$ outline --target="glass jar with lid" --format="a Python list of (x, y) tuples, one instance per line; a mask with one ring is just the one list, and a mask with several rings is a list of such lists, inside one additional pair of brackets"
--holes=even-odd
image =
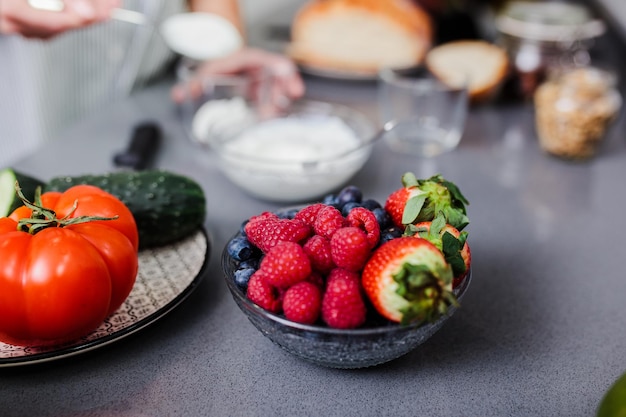
[(509, 52), (515, 94), (525, 98), (531, 98), (538, 85), (545, 79), (547, 73), (552, 69), (588, 65), (590, 61), (589, 50), (592, 46), (594, 39), (603, 34), (606, 29), (604, 22), (593, 17), (587, 8), (582, 5), (560, 2), (546, 2), (514, 1), (509, 3), (497, 17), (495, 23), (502, 46)]

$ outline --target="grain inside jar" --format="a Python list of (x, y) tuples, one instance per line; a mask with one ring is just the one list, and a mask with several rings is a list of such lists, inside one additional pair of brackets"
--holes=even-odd
[(615, 79), (610, 73), (596, 68), (586, 67), (568, 71), (543, 83), (536, 91), (534, 97), (535, 107), (536, 127), (540, 145), (548, 153), (568, 159), (585, 159), (594, 155), (600, 142), (604, 138), (607, 127), (615, 117), (621, 105), (621, 98), (615, 87)]

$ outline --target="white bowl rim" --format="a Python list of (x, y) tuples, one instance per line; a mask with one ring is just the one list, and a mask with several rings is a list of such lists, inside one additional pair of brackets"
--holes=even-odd
[[(347, 105), (340, 104), (309, 99), (302, 99), (293, 102), (291, 106), (295, 111), (294, 116), (300, 113), (305, 114), (335, 115), (345, 121), (346, 119), (341, 115), (346, 115), (352, 119), (355, 119), (360, 129), (366, 130), (370, 133), (365, 136), (356, 135), (359, 140), (359, 145), (338, 154), (318, 159), (294, 161), (289, 161), (281, 159), (260, 158), (228, 150), (218, 142), (212, 141), (207, 146), (211, 149), (215, 150), (217, 155), (221, 158), (236, 158), (243, 161), (248, 161), (263, 164), (268, 164), (286, 166), (301, 166), (314, 165), (320, 163), (330, 162), (342, 159), (362, 150), (366, 150), (374, 144), (382, 135), (377, 131), (374, 123), (363, 113)], [(351, 131), (356, 131), (350, 125)], [(200, 143), (197, 139), (193, 139), (197, 142)]]

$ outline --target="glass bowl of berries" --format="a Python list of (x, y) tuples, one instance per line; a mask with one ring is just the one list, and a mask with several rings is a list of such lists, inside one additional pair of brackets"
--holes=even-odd
[[(426, 341), (455, 313), (471, 282), (470, 255), (466, 232), (461, 232), (449, 223), (443, 215), (405, 225), (394, 223), (393, 214), (397, 205), (411, 206), (397, 197), (407, 191), (405, 187), (391, 194), (384, 205), (372, 200), (363, 200), (359, 189), (348, 185), (336, 195), (329, 195), (322, 202), (273, 212), (264, 212), (245, 221), (240, 229), (229, 241), (222, 254), (222, 264), (227, 285), (235, 302), (256, 328), (278, 346), (297, 357), (322, 366), (347, 369), (375, 366), (401, 357)], [(437, 196), (423, 202), (421, 211), (427, 210)], [(439, 196), (442, 190), (431, 190)], [(459, 193), (455, 186), (452, 194)]]

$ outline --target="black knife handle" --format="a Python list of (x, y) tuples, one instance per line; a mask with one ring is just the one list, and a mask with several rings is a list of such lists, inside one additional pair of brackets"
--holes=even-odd
[(137, 170), (146, 169), (154, 157), (159, 147), (161, 139), (161, 130), (159, 125), (154, 122), (145, 122), (136, 126), (133, 131), (128, 148), (126, 151), (115, 154), (113, 161), (116, 166), (129, 168)]

